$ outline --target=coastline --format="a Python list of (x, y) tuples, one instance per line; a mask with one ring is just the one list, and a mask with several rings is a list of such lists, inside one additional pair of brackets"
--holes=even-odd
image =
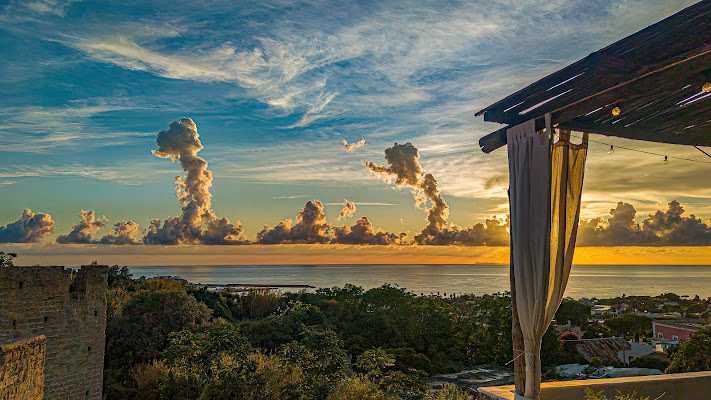
[[(17, 265), (54, 265), (78, 266), (96, 260), (103, 264), (137, 266), (170, 265), (174, 266), (203, 265), (373, 265), (381, 264), (392, 265), (416, 264), (463, 265), (483, 264), (490, 265), (509, 265), (509, 247), (423, 246), (411, 246), (393, 245), (384, 246), (344, 245), (304, 245), (300, 244), (280, 245), (204, 246), (183, 245), (179, 246), (149, 246), (143, 245), (129, 246), (99, 245), (62, 245), (51, 243), (37, 245), (5, 244), (3, 250), (18, 253)], [(646, 247), (628, 246), (609, 247), (580, 247), (576, 249), (574, 264), (579, 265), (711, 265), (711, 246)]]

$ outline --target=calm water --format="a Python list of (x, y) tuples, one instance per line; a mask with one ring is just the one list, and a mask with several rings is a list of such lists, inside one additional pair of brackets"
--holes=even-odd
[[(416, 293), (473, 293), (478, 295), (508, 290), (509, 286), (508, 266), (494, 265), (341, 265), (201, 266), (184, 266), (130, 267), (134, 277), (168, 275), (177, 275), (193, 283), (282, 284), (300, 284), (318, 287), (342, 286), (349, 283), (368, 288), (376, 287), (385, 283), (396, 284)], [(681, 295), (711, 297), (711, 266), (643, 266), (615, 265), (593, 266), (573, 266), (566, 294), (574, 298), (585, 297), (607, 298), (622, 295), (654, 295), (671, 292)]]

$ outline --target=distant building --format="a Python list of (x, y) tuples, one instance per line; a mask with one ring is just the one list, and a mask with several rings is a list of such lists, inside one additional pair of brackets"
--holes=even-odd
[(704, 323), (703, 321), (693, 320), (653, 320), (653, 331), (654, 339), (661, 342), (676, 342), (689, 339), (692, 334), (707, 326), (711, 326), (708, 322)]
[(645, 312), (639, 311), (637, 311), (633, 314), (638, 315), (645, 316), (654, 319), (662, 318), (669, 319), (681, 319), (682, 317), (681, 313), (679, 312), (668, 312), (656, 313), (644, 311)]
[(593, 306), (591, 311), (592, 315), (602, 315), (608, 313), (617, 314), (618, 312), (616, 308), (612, 306), (606, 305), (601, 305), (597, 304)]
[(618, 358), (627, 366), (632, 358), (641, 357), (654, 353), (654, 349), (652, 345), (644, 343), (630, 342), (631, 349), (627, 350), (628, 349), (618, 351)]
[(588, 305), (591, 306), (594, 304), (593, 301), (587, 298), (580, 298), (579, 301), (580, 302)]
[(622, 362), (624, 353), (632, 349), (631, 345), (624, 338), (618, 337), (609, 338), (581, 339), (575, 345), (575, 350), (579, 353), (590, 363), (595, 358), (599, 359), (606, 365), (613, 365)]

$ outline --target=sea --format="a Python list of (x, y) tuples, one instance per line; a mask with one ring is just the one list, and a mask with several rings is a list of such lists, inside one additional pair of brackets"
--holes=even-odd
[[(319, 288), (353, 284), (367, 289), (387, 284), (395, 285), (417, 294), (436, 294), (445, 295), (470, 293), (478, 295), (509, 291), (509, 265), (471, 265), (304, 265), (176, 266), (151, 266), (129, 267), (134, 277), (178, 276), (192, 283), (215, 284), (304, 285)], [(573, 265), (565, 295), (572, 298), (608, 298), (625, 295), (655, 295), (671, 293), (693, 297), (698, 295), (702, 298), (711, 297), (711, 266), (675, 265)], [(299, 289), (283, 287), (282, 291), (294, 291)]]

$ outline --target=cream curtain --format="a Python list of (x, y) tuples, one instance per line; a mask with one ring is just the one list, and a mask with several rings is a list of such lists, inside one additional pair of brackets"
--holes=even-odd
[(511, 255), (514, 271), (517, 309), (524, 340), (524, 349), (515, 349), (515, 357), (525, 356), (526, 365), (525, 397), (533, 399), (539, 395), (541, 377), (540, 354), (541, 340), (561, 302), (570, 272), (577, 233), (584, 168), (587, 150), (587, 133), (580, 145), (571, 145), (569, 132), (561, 132), (558, 141), (553, 144), (550, 125), (550, 115), (546, 115), (547, 130), (537, 133), (533, 119), (507, 130), (509, 165), (511, 229)]

